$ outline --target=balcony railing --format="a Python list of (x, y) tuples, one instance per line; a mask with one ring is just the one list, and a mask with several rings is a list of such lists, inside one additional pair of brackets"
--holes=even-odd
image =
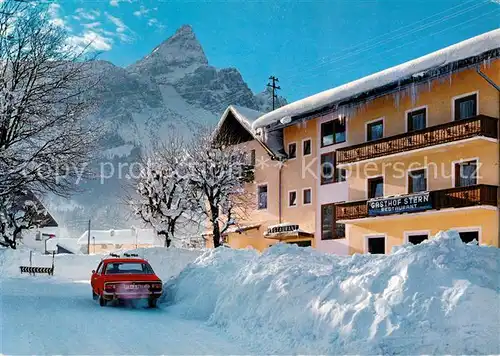
[[(448, 208), (459, 208), (480, 205), (486, 205), (497, 206), (498, 202), (497, 197), (498, 187), (490, 185), (473, 185), (475, 186), (453, 188), (438, 190), (430, 192), (430, 197), (432, 204), (432, 210), (436, 210)], [(368, 213), (368, 200), (363, 200), (335, 204), (337, 221), (344, 220), (350, 220), (371, 217)]]
[(426, 128), (422, 130), (405, 133), (373, 141), (338, 149), (336, 152), (337, 156), (337, 164), (347, 164), (392, 154), (399, 153), (441, 144), (465, 139), (477, 136), (481, 136), (498, 139), (498, 119), (483, 115), (479, 115), (471, 118), (438, 125)]

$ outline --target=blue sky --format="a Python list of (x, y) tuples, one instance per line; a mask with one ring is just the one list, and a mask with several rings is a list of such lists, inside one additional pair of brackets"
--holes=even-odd
[(146, 55), (157, 45), (174, 33), (183, 24), (191, 24), (204, 49), (210, 64), (218, 68), (237, 67), (254, 92), (263, 90), (271, 73), (279, 78), (282, 89), (280, 93), (291, 101), (319, 92), (400, 63), (474, 36), (500, 27), (500, 0), (378, 0), (244, 1), (233, 0), (221, 1), (198, 1), (178, 0), (160, 1), (120, 0), (68, 0), (51, 3), (50, 9), (53, 21), (69, 30), (74, 44), (83, 44), (91, 40), (95, 49), (102, 52), (100, 57), (121, 66), (126, 66)]

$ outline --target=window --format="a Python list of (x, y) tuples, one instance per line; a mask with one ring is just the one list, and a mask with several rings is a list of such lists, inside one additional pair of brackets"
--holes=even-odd
[(331, 152), (321, 155), (321, 185), (333, 183), (334, 181), (335, 153)]
[(312, 193), (311, 188), (307, 188), (303, 190), (303, 205), (308, 205), (312, 203)]
[(336, 168), (335, 173), (335, 182), (345, 182), (346, 180), (346, 169)]
[(416, 110), (408, 113), (407, 118), (407, 131), (410, 132), (420, 130), (426, 128), (426, 109), (424, 108), (422, 109)]
[(367, 124), (367, 141), (371, 141), (383, 138), (384, 127), (383, 120), (378, 120)]
[(346, 133), (345, 118), (341, 119), (338, 119), (326, 122), (321, 125), (321, 146), (323, 147), (347, 141), (346, 140)]
[(267, 194), (268, 192), (267, 185), (260, 185), (262, 186), (258, 186), (258, 209), (267, 209)]
[(477, 115), (477, 94), (473, 94), (461, 98), (455, 99), (454, 106), (454, 110), (455, 120), (460, 120), (469, 118)]
[(108, 263), (106, 267), (105, 274), (152, 274), (153, 272), (152, 268), (148, 264), (144, 263), (132, 262), (111, 262), (113, 263)]
[(468, 243), (471, 242), (475, 240), (478, 242), (479, 242), (479, 231), (467, 231), (465, 232), (459, 232), (459, 235), (461, 239), (464, 243)]
[(293, 244), (298, 246), (299, 247), (311, 247), (312, 245), (312, 244), (311, 240), (300, 240), (302, 241), (287, 242), (287, 244)]
[(427, 186), (426, 171), (425, 169), (419, 169), (421, 170), (409, 171), (408, 174), (408, 192), (409, 194), (414, 193), (425, 191), (427, 190)]
[(256, 150), (254, 149), (252, 149), (251, 152), (250, 165), (255, 166), (256, 160)]
[(336, 238), (345, 238), (345, 224), (341, 223), (336, 223), (336, 232), (335, 234)]
[(289, 191), (289, 206), (292, 207), (297, 206), (297, 192), (295, 191)]
[(477, 184), (477, 160), (472, 160), (474, 161), (463, 162), (455, 164), (455, 187), (465, 187), (475, 185)]
[(103, 269), (104, 263), (101, 262), (98, 267), (96, 271), (97, 274), (101, 274)]
[(428, 235), (426, 234), (415, 234), (411, 235), (408, 235), (408, 242), (414, 245), (416, 245), (422, 243), (423, 241), (428, 239)]
[(297, 147), (296, 143), (290, 143), (288, 146), (288, 158), (290, 159), (294, 159), (295, 157), (296, 159)]
[(373, 254), (385, 254), (385, 237), (381, 236), (383, 237), (368, 237), (367, 245), (368, 249), (368, 253)]
[(345, 238), (345, 225), (340, 223), (336, 223), (335, 210), (335, 204), (327, 204), (321, 206), (321, 240), (327, 240)]
[(326, 240), (333, 239), (334, 234), (333, 233), (334, 211), (334, 204), (328, 204), (326, 205), (322, 205), (321, 208), (321, 238), (322, 240)]
[(377, 197), (382, 197), (384, 196), (383, 189), (383, 177), (375, 177), (377, 178), (372, 178), (368, 179), (368, 199), (379, 198)]
[(306, 156), (311, 154), (311, 140), (309, 139), (303, 141), (303, 156)]

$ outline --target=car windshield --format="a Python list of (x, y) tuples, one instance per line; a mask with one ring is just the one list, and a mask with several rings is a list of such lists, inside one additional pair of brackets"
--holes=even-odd
[(150, 265), (146, 263), (136, 262), (114, 262), (112, 263), (108, 263), (106, 267), (105, 274), (152, 274), (154, 273)]

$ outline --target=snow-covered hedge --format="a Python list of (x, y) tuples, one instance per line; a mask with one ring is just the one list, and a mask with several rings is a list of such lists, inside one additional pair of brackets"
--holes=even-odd
[(226, 330), (231, 336), (267, 349), (268, 353), (334, 354), (385, 354), (389, 353), (404, 354), (499, 354), (500, 316), (499, 312), (500, 288), (500, 250), (496, 248), (463, 244), (456, 232), (447, 232), (416, 246), (406, 245), (394, 250), (390, 255), (355, 255), (351, 257), (340, 257), (290, 245), (276, 245), (260, 255), (248, 250), (217, 249), (207, 251), (167, 284), (164, 302), (171, 311), (187, 317), (205, 320)]

